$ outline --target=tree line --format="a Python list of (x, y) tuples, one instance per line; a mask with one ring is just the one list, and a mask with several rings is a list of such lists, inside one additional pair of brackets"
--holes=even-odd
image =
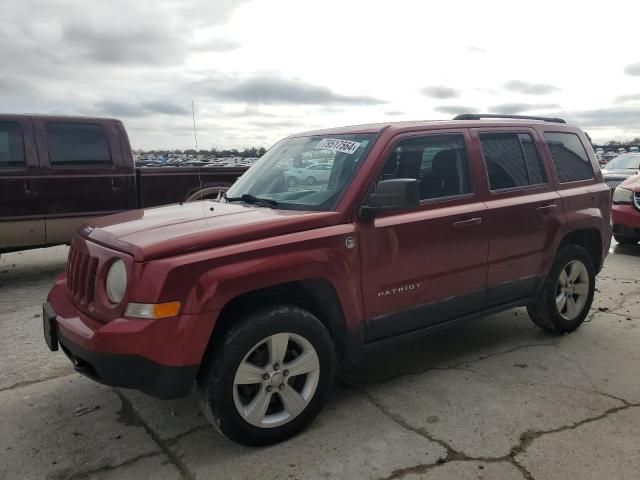
[(197, 150), (193, 149), (182, 150), (178, 149), (170, 150), (155, 150), (143, 151), (146, 153), (156, 155), (180, 154), (193, 155), (199, 154), (204, 155), (213, 155), (217, 157), (260, 157), (266, 153), (266, 148), (262, 147), (250, 147), (242, 150), (234, 149), (219, 149), (213, 148), (208, 150), (204, 149)]

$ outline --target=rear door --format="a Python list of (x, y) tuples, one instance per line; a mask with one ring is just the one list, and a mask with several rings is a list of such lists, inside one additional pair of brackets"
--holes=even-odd
[(550, 181), (551, 176), (541, 154), (541, 140), (532, 128), (473, 129), (473, 136), (480, 146), (481, 162), (485, 167), (485, 199), (488, 209), (489, 245), (486, 306), (490, 307), (508, 303), (535, 294), (543, 277), (546, 254), (552, 247), (562, 223), (562, 210), (559, 197)]
[(40, 171), (31, 120), (27, 117), (2, 115), (0, 119), (0, 251), (40, 245), (45, 243), (44, 204), (41, 195), (36, 186), (36, 179)]
[(39, 187), (46, 201), (46, 243), (61, 243), (68, 242), (74, 230), (80, 225), (92, 217), (106, 215), (135, 207), (135, 198), (128, 187), (133, 176), (133, 167), (123, 159), (116, 122), (109, 120), (52, 118), (34, 118), (43, 173)]

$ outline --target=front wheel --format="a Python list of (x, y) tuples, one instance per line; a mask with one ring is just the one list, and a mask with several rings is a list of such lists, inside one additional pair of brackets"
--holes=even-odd
[(590, 255), (584, 248), (576, 245), (567, 245), (560, 250), (545, 282), (542, 291), (535, 304), (528, 306), (528, 313), (534, 323), (544, 329), (558, 333), (566, 333), (575, 330), (582, 324), (588, 313), (592, 303), (595, 289), (595, 272)]
[(202, 407), (209, 421), (227, 437), (241, 444), (257, 446), (280, 442), (296, 434), (309, 424), (321, 410), (333, 382), (335, 367), (334, 347), (328, 332), (320, 321), (309, 312), (290, 305), (282, 305), (250, 314), (228, 330), (224, 336), (211, 347), (218, 350), (213, 352), (198, 382)]

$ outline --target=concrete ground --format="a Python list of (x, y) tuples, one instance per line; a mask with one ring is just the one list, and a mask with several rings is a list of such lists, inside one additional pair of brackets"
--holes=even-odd
[(329, 404), (310, 428), (293, 440), (268, 448), (245, 448), (225, 440), (206, 423), (193, 396), (179, 401), (159, 401), (136, 392), (101, 386), (75, 373), (62, 352), (51, 353), (46, 349), (41, 330), (41, 304), (55, 275), (64, 269), (67, 248), (60, 247), (3, 255), (0, 264), (0, 479), (342, 479), (603, 479), (637, 479), (640, 468), (640, 247), (615, 246), (597, 283), (598, 290), (591, 315), (577, 332), (564, 336), (552, 336), (534, 327), (521, 308), (458, 325), (407, 343), (391, 345), (371, 353), (363, 362), (342, 371)]

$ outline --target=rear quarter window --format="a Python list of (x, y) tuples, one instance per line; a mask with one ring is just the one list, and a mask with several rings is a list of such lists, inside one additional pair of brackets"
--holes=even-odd
[(550, 152), (559, 182), (564, 183), (593, 179), (594, 175), (592, 166), (586, 150), (580, 139), (576, 134), (570, 133), (563, 133), (545, 132), (544, 138)]
[(107, 165), (112, 163), (111, 156), (104, 129), (100, 124), (48, 123), (46, 129), (47, 141), (51, 165), (68, 165), (85, 164)]
[(23, 136), (21, 127), (17, 122), (1, 121), (0, 124), (0, 168), (21, 168), (25, 166), (25, 154)]

